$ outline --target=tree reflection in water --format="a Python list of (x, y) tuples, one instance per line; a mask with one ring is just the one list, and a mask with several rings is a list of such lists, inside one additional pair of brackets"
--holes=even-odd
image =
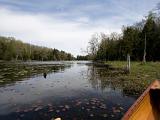
[[(126, 95), (138, 96), (142, 91), (141, 90), (137, 90), (137, 88), (136, 87), (132, 87), (132, 84), (134, 84), (130, 81), (125, 81), (123, 78), (126, 74), (119, 70), (115, 69), (111, 70), (106, 68), (107, 67), (97, 67), (93, 65), (92, 66), (88, 66), (87, 75), (86, 75), (88, 80), (94, 89), (103, 91), (107, 89), (107, 90), (111, 90), (122, 91), (123, 94)], [(135, 94), (136, 93), (138, 94)]]

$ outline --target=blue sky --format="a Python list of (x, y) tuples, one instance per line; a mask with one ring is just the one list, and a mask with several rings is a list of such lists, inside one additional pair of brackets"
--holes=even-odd
[(73, 53), (74, 55), (83, 54), (80, 49), (85, 49), (90, 38), (92, 34), (97, 33), (103, 32), (109, 34), (112, 32), (116, 32), (120, 33), (121, 31), (122, 25), (131, 25), (145, 17), (149, 11), (155, 8), (159, 0), (0, 0), (0, 35), (11, 36), (15, 37), (24, 41), (25, 42), (29, 42), (37, 45), (41, 45), (67, 51)]

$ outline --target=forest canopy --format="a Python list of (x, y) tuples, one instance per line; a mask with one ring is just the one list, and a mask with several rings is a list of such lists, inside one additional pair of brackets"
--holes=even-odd
[(99, 35), (93, 35), (91, 40), (89, 42), (89, 47), (88, 45), (89, 50), (89, 54), (93, 60), (107, 60), (105, 61), (112, 60), (126, 60), (127, 54), (129, 54), (130, 55), (132, 60), (138, 61), (142, 61), (144, 57), (149, 61), (156, 61), (160, 60), (160, 16), (158, 11), (158, 13), (154, 12), (149, 12), (148, 16), (147, 16), (141, 21), (136, 23), (136, 24), (129, 26), (123, 26), (121, 34), (116, 33), (112, 33), (109, 35), (102, 33), (98, 36)]
[(0, 60), (24, 60), (22, 61), (31, 60), (38, 60), (42, 61), (55, 60), (53, 61), (60, 60), (72, 60), (75, 58), (69, 53), (67, 53), (63, 51), (58, 51), (60, 50), (53, 48), (55, 49), (44, 47), (38, 46), (26, 43), (23, 43), (23, 42), (12, 37), (6, 37), (0, 36)]

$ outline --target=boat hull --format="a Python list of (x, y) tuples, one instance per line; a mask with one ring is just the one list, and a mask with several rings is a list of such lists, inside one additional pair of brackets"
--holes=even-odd
[(160, 120), (160, 82), (157, 80), (153, 82), (144, 92), (136, 101), (127, 112), (122, 119), (123, 120)]

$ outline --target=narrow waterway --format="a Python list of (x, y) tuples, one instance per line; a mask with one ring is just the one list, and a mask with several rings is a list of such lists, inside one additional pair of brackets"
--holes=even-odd
[[(119, 120), (131, 105), (132, 105), (136, 98), (132, 96), (126, 94), (123, 90), (123, 83), (118, 82), (114, 77), (108, 77), (106, 73), (106, 68), (93, 66), (90, 62), (76, 62), (39, 62), (21, 63), (24, 65), (24, 69), (27, 69), (27, 66), (32, 66), (31, 73), (29, 74), (24, 74), (28, 71), (24, 71), (19, 75), (17, 71), (11, 66), (17, 67), (17, 69), (22, 69), (21, 64), (17, 64), (15, 63), (11, 64), (5, 63), (1, 63), (0, 74), (0, 82), (1, 80), (0, 89), (0, 120), (50, 120), (54, 118), (60, 117), (64, 120), (101, 120), (105, 119), (110, 120)], [(38, 70), (34, 70), (40, 68), (38, 72)], [(4, 82), (5, 80), (10, 82)]]

